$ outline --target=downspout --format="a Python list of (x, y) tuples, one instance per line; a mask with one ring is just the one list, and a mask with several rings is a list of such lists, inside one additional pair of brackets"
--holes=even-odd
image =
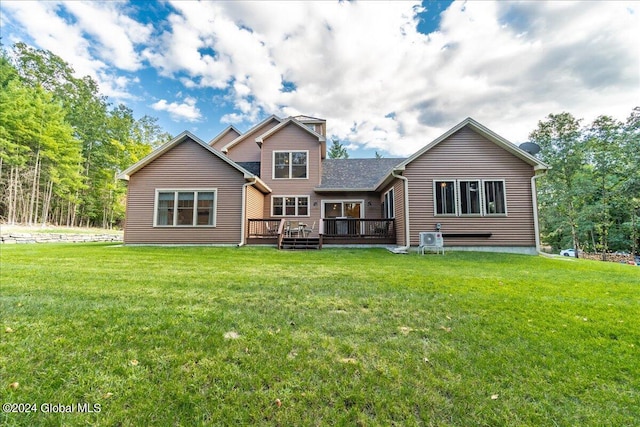
[(405, 240), (406, 242), (405, 247), (399, 249), (408, 250), (410, 247), (410, 236), (409, 209), (408, 178), (401, 175), (398, 175), (396, 170), (392, 170), (392, 176), (401, 180), (404, 182), (404, 199), (405, 221)]
[(245, 233), (246, 229), (246, 219), (247, 187), (256, 184), (256, 178), (253, 178), (252, 181), (247, 182), (243, 184), (242, 191), (242, 197), (241, 220), (241, 236), (240, 243), (236, 246), (240, 247), (244, 246), (246, 243)]
[(546, 169), (535, 170), (535, 174), (531, 178), (532, 203), (533, 205), (534, 231), (535, 236), (536, 252), (542, 255), (541, 247), (539, 226), (538, 211), (537, 192), (536, 179), (540, 178), (546, 174)]

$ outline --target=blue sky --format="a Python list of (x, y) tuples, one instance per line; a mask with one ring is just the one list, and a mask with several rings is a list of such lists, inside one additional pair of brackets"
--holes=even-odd
[(640, 4), (636, 2), (489, 2), (414, 2), (410, 1), (344, 2), (315, 1), (291, 2), (197, 2), (193, 1), (43, 2), (1, 0), (0, 5), (2, 43), (7, 47), (18, 41), (53, 52), (73, 66), (79, 76), (91, 75), (112, 103), (125, 103), (139, 117), (146, 114), (157, 117), (162, 128), (175, 135), (186, 129), (208, 141), (231, 123), (242, 131), (273, 113), (283, 117), (300, 114), (326, 118), (329, 134), (347, 144), (351, 157), (370, 157), (377, 151), (387, 157), (409, 155), (465, 118), (472, 117), (512, 142), (521, 143), (547, 114), (567, 111), (588, 121), (603, 113), (623, 120), (640, 101)]

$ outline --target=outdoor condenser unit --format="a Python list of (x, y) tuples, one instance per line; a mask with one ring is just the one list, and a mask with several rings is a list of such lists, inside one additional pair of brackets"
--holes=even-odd
[(430, 250), (435, 250), (438, 254), (441, 250), (444, 256), (444, 242), (443, 237), (441, 232), (437, 231), (435, 232), (419, 232), (420, 243), (419, 248), (421, 254), (424, 254), (425, 249)]

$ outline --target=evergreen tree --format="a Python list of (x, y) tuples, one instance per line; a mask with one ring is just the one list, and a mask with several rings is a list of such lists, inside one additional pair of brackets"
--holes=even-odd
[(329, 150), (328, 157), (331, 159), (348, 159), (349, 157), (348, 153), (346, 149), (338, 140), (334, 139), (333, 141), (332, 139), (332, 145)]

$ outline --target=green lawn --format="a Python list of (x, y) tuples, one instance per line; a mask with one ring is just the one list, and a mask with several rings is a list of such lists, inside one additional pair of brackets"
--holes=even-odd
[[(0, 425), (192, 426), (205, 425), (631, 426), (640, 424), (640, 267), (590, 261), (499, 254), (395, 255), (381, 249), (325, 249), (315, 252), (286, 252), (268, 248), (124, 247), (102, 244), (2, 245), (0, 259), (0, 402), (29, 404), (34, 413), (0, 413)], [(78, 407), (47, 406), (82, 404), (100, 412), (78, 413)], [(43, 412), (72, 408), (74, 413)]]

